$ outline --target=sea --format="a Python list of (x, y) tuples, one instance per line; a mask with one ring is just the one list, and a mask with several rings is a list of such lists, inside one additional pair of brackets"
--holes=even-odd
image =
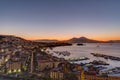
[[(120, 67), (120, 61), (113, 60), (101, 58), (99, 57), (95, 57), (89, 53), (96, 53), (108, 55), (119, 57), (120, 57), (120, 43), (84, 43), (84, 45), (82, 46), (73, 45), (71, 46), (63, 46), (52, 48), (54, 49), (50, 51), (52, 54), (58, 57), (68, 59), (72, 58), (72, 59), (76, 58), (87, 57), (91, 59), (89, 60), (80, 61), (74, 62), (78, 64), (83, 63), (88, 63), (94, 60), (101, 60), (106, 62), (110, 64), (111, 65), (107, 66), (106, 65), (107, 69), (111, 69), (116, 67)], [(55, 54), (54, 51), (67, 51), (71, 53), (70, 56), (66, 56), (60, 55)], [(120, 75), (119, 73), (119, 75), (117, 74), (119, 77)]]

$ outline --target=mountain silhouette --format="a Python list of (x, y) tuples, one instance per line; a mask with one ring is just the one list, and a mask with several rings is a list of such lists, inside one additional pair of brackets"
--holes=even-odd
[(97, 43), (102, 42), (104, 41), (100, 41), (89, 39), (85, 37), (82, 37), (78, 38), (73, 38), (69, 40), (67, 40), (68, 42), (73, 43)]

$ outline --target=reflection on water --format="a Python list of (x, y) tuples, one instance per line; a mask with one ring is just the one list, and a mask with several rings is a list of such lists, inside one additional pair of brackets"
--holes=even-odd
[[(83, 63), (86, 62), (85, 63), (95, 60), (101, 60), (105, 61), (110, 64), (108, 67), (108, 68), (115, 67), (120, 67), (120, 61), (107, 60), (102, 58), (97, 58), (91, 55), (90, 53), (99, 53), (103, 54), (110, 55), (118, 57), (120, 57), (120, 43), (111, 43), (113, 44), (109, 43), (84, 43), (87, 45), (83, 46), (67, 46), (57, 47), (52, 50), (55, 51), (68, 51), (72, 54), (68, 57), (64, 57), (67, 58), (65, 59), (72, 58), (87, 57), (91, 59), (88, 61), (89, 60), (86, 61), (82, 61)], [(80, 61), (77, 63), (81, 63), (81, 61)], [(62, 57), (64, 56), (60, 56), (58, 57)]]

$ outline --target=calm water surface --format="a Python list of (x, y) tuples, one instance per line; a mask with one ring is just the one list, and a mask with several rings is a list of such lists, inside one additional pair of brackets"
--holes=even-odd
[[(101, 60), (106, 62), (110, 64), (108, 67), (109, 68), (120, 67), (120, 61), (117, 61), (109, 60), (101, 58), (97, 58), (91, 55), (90, 53), (99, 53), (103, 54), (110, 55), (118, 57), (120, 57), (120, 43), (85, 43), (85, 45), (83, 46), (77, 46), (75, 45), (71, 46), (67, 46), (57, 47), (52, 50), (55, 51), (68, 51), (72, 54), (70, 56), (66, 57), (63, 58), (69, 59), (67, 58), (74, 58), (87, 57), (91, 59), (89, 60), (83, 61), (79, 61), (76, 63), (82, 63), (80, 62), (87, 63), (94, 60)], [(57, 56), (59, 57), (63, 57), (64, 56)]]

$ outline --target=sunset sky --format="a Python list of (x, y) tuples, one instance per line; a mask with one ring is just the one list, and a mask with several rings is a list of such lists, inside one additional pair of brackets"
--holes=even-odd
[(32, 39), (30, 40), (39, 39), (53, 39), (64, 40), (69, 39), (73, 37), (79, 37), (83, 36), (87, 37), (91, 39), (102, 40), (120, 40), (120, 0), (0, 0), (0, 34), (9, 35), (14, 35), (22, 37), (26, 39)]

